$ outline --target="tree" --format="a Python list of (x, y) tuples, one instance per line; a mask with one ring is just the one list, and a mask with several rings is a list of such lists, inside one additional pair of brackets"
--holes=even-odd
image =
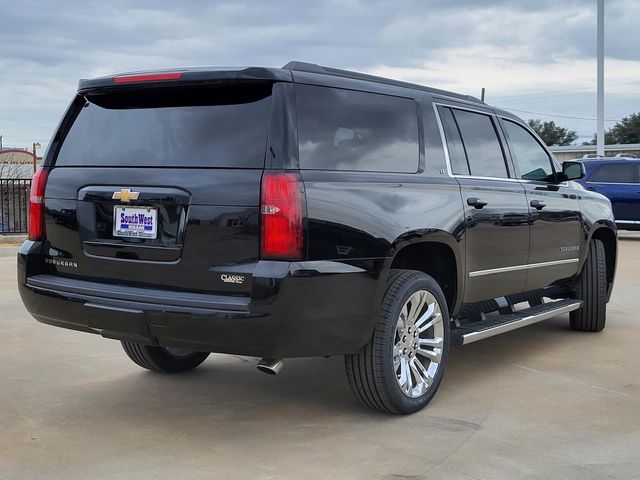
[[(624, 117), (621, 121), (616, 123), (612, 128), (605, 132), (605, 144), (623, 144), (640, 143), (640, 113), (633, 113), (627, 117)], [(590, 144), (594, 145), (597, 143), (596, 134), (594, 136), (590, 143)]]
[(566, 128), (556, 125), (554, 121), (542, 121), (538, 119), (530, 119), (528, 122), (529, 126), (540, 136), (547, 146), (557, 145), (560, 146), (569, 145), (575, 141), (578, 137), (577, 132)]
[[(0, 161), (0, 179), (12, 179), (27, 178), (25, 174), (26, 169), (24, 164), (11, 163), (7, 161)], [(28, 164), (26, 167), (29, 167)]]
[(26, 150), (14, 149), (5, 149), (0, 151), (0, 179), (10, 179), (31, 178), (33, 174), (32, 160), (31, 153)]

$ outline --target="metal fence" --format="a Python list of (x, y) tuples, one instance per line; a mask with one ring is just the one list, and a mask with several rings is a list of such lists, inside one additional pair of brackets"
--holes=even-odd
[(22, 234), (27, 233), (28, 221), (29, 196), (32, 179), (0, 179), (0, 235), (15, 234)]

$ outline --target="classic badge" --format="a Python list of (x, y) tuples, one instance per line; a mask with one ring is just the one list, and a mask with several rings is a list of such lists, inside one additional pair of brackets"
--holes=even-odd
[(244, 281), (244, 276), (240, 275), (222, 274), (220, 277), (223, 282), (228, 283), (242, 284)]

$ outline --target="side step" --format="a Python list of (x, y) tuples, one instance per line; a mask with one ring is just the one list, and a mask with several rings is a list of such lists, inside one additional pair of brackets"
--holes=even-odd
[(573, 299), (564, 299), (566, 300), (553, 301), (522, 310), (512, 314), (492, 316), (483, 320), (459, 327), (451, 330), (451, 344), (456, 345), (464, 345), (523, 327), (560, 315), (579, 309), (582, 305), (582, 301)]

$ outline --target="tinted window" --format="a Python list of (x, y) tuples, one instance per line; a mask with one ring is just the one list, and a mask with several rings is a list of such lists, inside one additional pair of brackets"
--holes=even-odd
[(56, 166), (83, 165), (120, 166), (186, 166), (263, 168), (270, 113), (271, 85), (258, 87), (219, 87), (215, 88), (125, 91), (90, 97), (79, 113), (62, 146), (56, 161)]
[(469, 175), (470, 172), (466, 156), (460, 135), (451, 111), (449, 108), (439, 107), (439, 112), (440, 112), (446, 139), (451, 165), (452, 173), (458, 175)]
[(636, 172), (637, 166), (631, 163), (629, 164), (622, 164), (602, 165), (589, 181), (593, 182), (624, 183), (637, 183)]
[(455, 119), (462, 138), (471, 174), (475, 176), (506, 178), (508, 174), (502, 149), (491, 116), (462, 110), (453, 109)]
[(509, 147), (520, 172), (520, 178), (528, 180), (545, 180), (554, 173), (549, 156), (543, 148), (527, 130), (519, 125), (509, 121), (505, 121), (504, 124), (509, 141)]
[(389, 172), (417, 172), (419, 156), (417, 112), (414, 100), (383, 95), (307, 85), (296, 85), (296, 97), (300, 161), (301, 168), (310, 169), (384, 171)]

